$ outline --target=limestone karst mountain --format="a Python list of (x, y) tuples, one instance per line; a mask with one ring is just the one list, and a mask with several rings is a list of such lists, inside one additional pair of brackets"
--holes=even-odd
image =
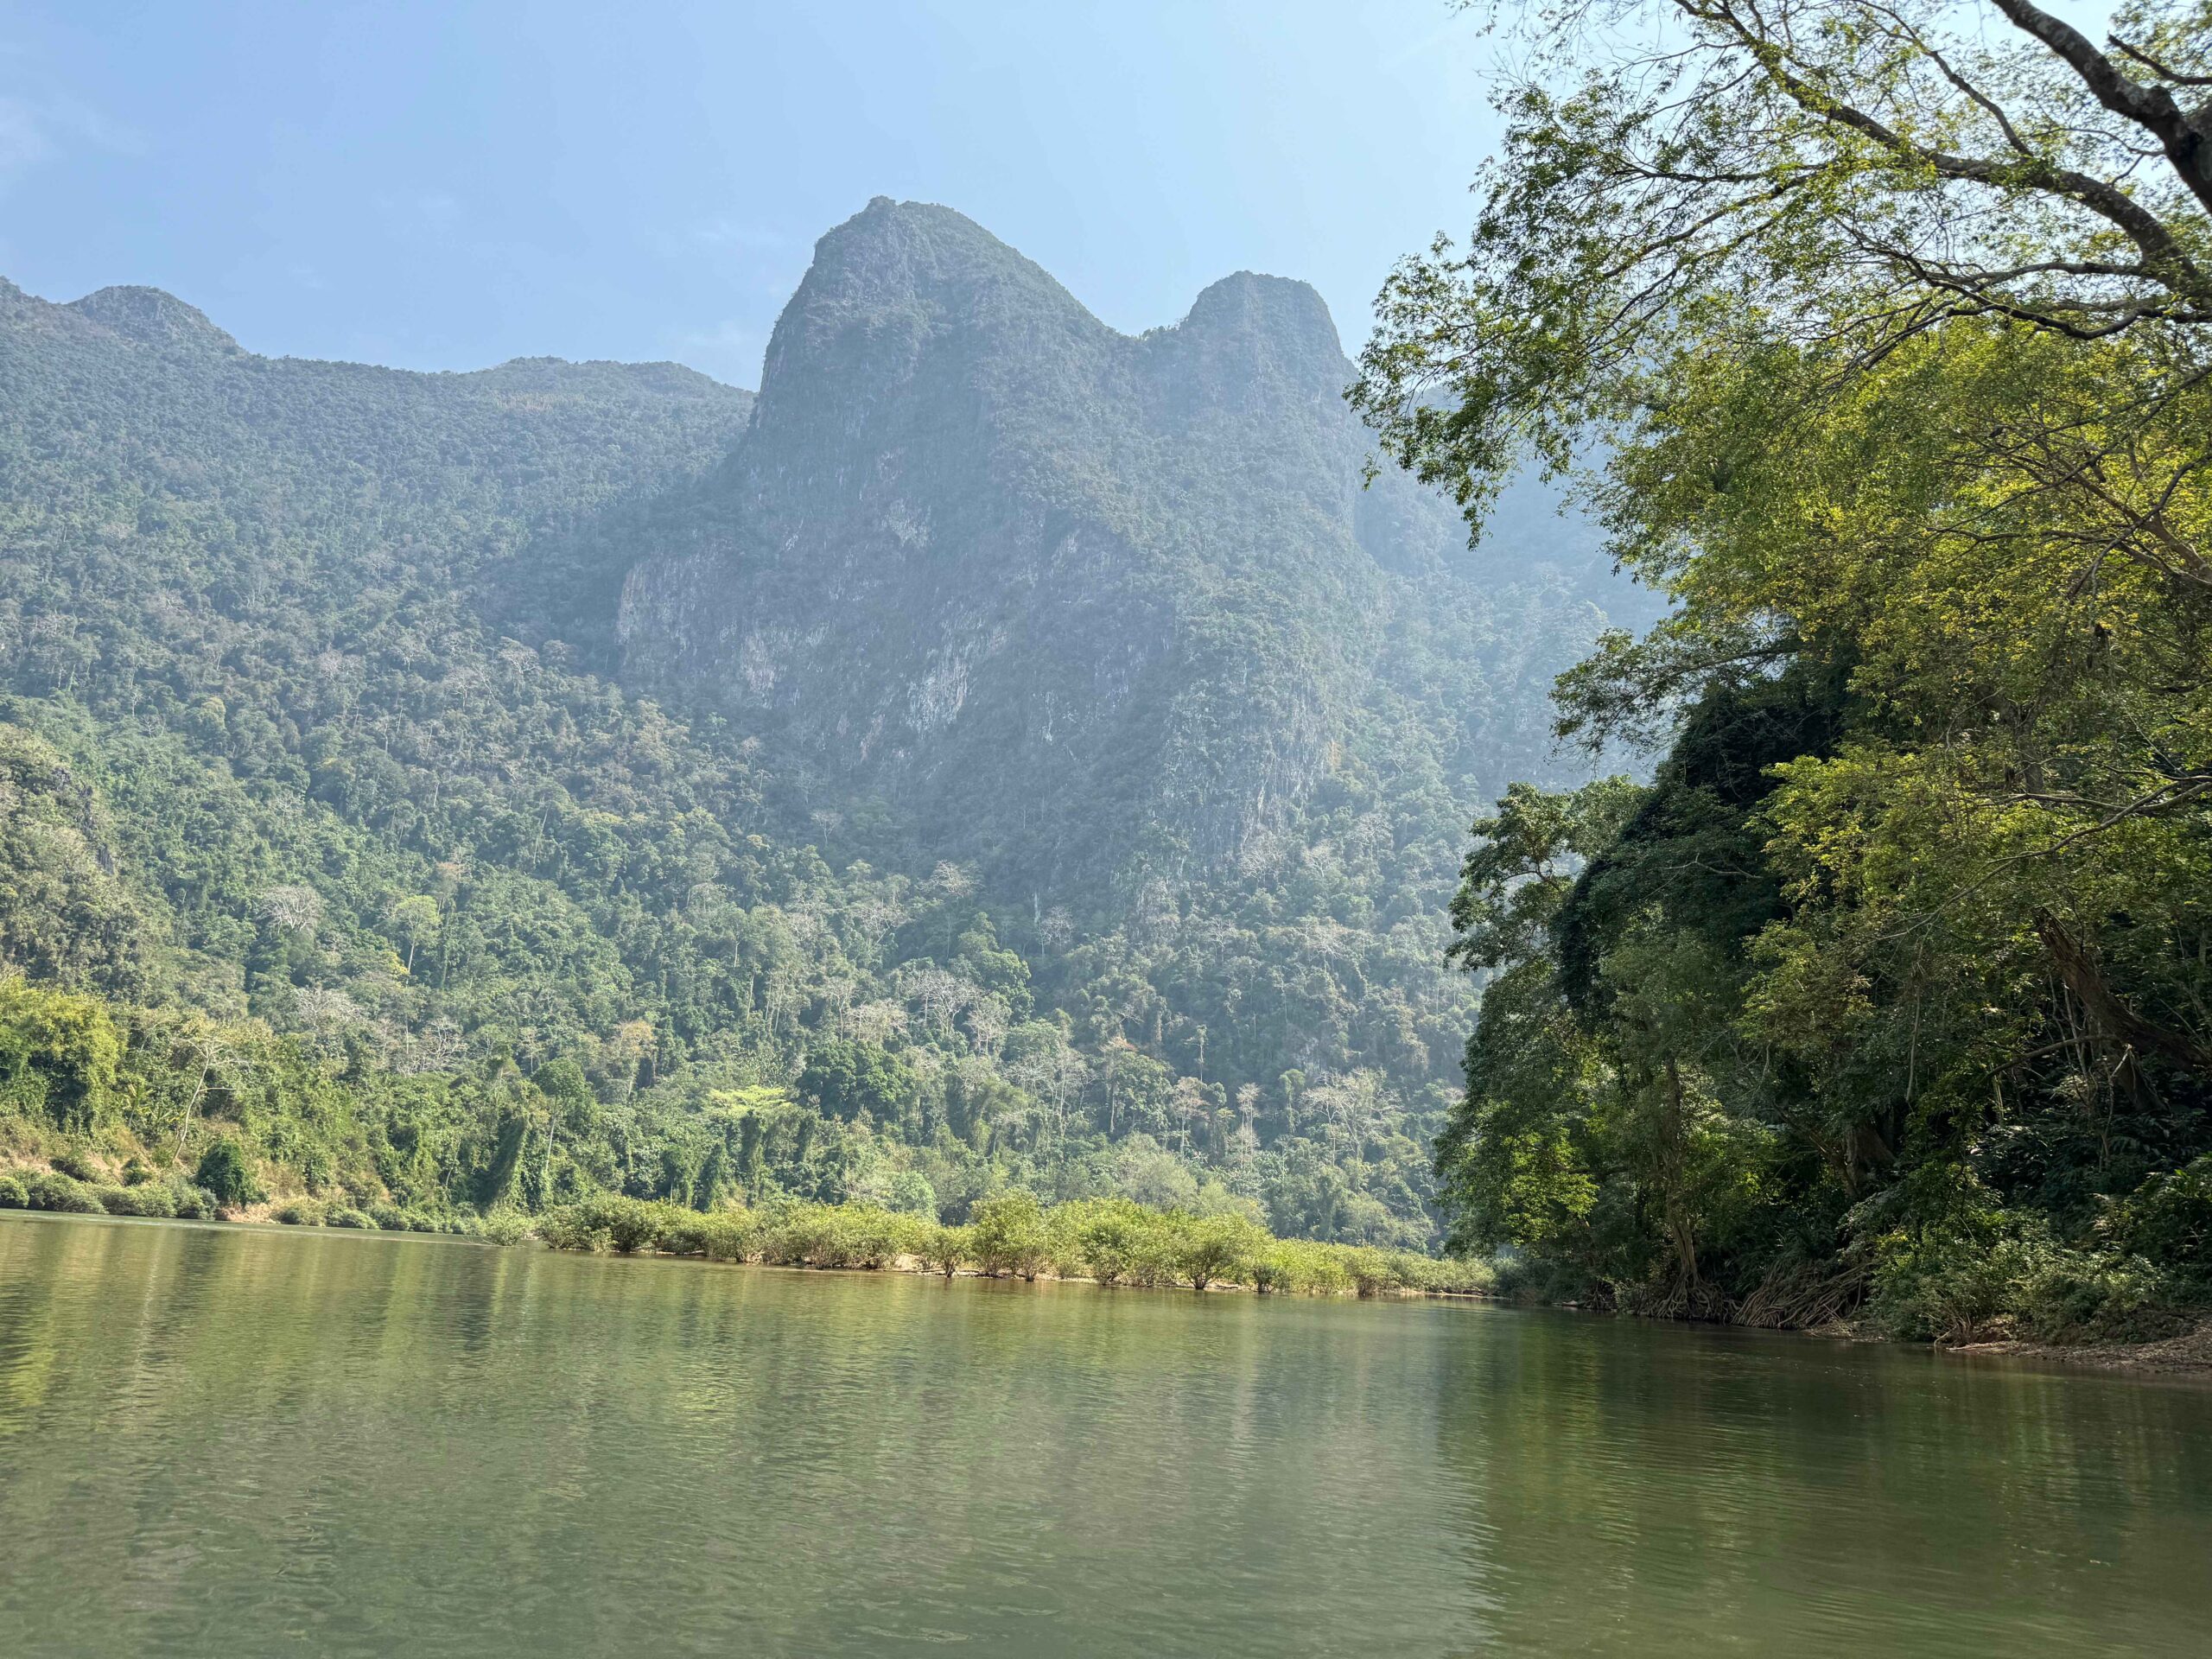
[[(1554, 773), (1544, 692), (1624, 597), (1583, 529), (1535, 511), (1471, 552), (1451, 508), (1390, 474), (1363, 482), (1370, 447), (1339, 396), (1351, 372), (1325, 306), (1303, 283), (1243, 273), (1207, 288), (1180, 323), (1130, 338), (1105, 327), (1037, 266), (949, 209), (879, 200), (828, 235), (772, 338), (758, 398), (675, 365), (522, 360), (460, 375), (262, 357), (159, 290), (113, 287), (63, 306), (0, 288), (0, 956), (38, 975), (155, 1009), (145, 1020), (243, 1019), (292, 1081), (233, 1103), (243, 1134), (369, 1192), (436, 1179), (471, 1203), (517, 1180), (529, 1077), (556, 1058), (581, 1068), (571, 1139), (531, 1179), (698, 1196), (744, 1161), (755, 1190), (840, 1198), (918, 1180), (949, 1211), (1003, 1184), (1249, 1201), (1287, 1232), (1426, 1242), (1427, 1144), (1472, 1013), (1473, 986), (1443, 963), (1446, 902), (1469, 819), (1510, 778)], [(755, 1141), (732, 1140), (731, 1099), (753, 1101)]]
[(827, 236), (771, 340), (753, 421), (734, 455), (626, 574), (619, 626), (626, 675), (773, 735), (824, 776), (828, 796), (873, 798), (928, 851), (970, 858), (1035, 895), (1118, 893), (1280, 864), (1332, 771), (1363, 768), (1387, 798), (1412, 770), (1466, 798), (1542, 766), (1542, 697), (1550, 677), (1599, 626), (1586, 547), (1517, 546), (1478, 562), (1449, 506), (1389, 472), (1363, 487), (1370, 445), (1340, 397), (1351, 372), (1321, 298), (1306, 284), (1242, 272), (1205, 289), (1181, 323), (1132, 338), (1110, 330), (1039, 268), (950, 209), (880, 200)]

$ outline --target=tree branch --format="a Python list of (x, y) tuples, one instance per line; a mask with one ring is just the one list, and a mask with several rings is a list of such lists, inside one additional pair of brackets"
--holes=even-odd
[(2212, 212), (2212, 132), (2208, 132), (2206, 114), (2185, 112), (2166, 87), (2145, 86), (2126, 76), (2079, 30), (2028, 0), (1991, 0), (1997, 9), (2018, 28), (2037, 40), (2071, 67), (2104, 108), (2136, 123), (2158, 139), (2166, 156), (2198, 200)]
[(2186, 73), (2170, 67), (2114, 34), (2108, 37), (2109, 43), (2124, 55), (2148, 68), (2163, 79), (2178, 85), (2198, 86), (2212, 86), (2212, 75), (2200, 75)]
[[(2212, 289), (2212, 283), (2171, 228), (2154, 213), (2110, 181), (2044, 161), (2000, 162), (1938, 149), (1916, 142), (1878, 118), (1828, 93), (1790, 68), (1788, 52), (1755, 16), (1751, 22), (1739, 16), (1731, 0), (1675, 0), (1685, 15), (1726, 29), (1758, 60), (1776, 86), (1808, 113), (1858, 133), (1898, 157), (1927, 167), (1941, 176), (2001, 189), (2036, 188), (2077, 202), (2126, 234), (2143, 255), (2152, 280), (2173, 293), (2201, 301)], [(2178, 168), (2185, 153), (2192, 168), (2202, 165), (2197, 151), (2208, 149), (2163, 88), (2143, 88), (2123, 76), (2078, 32), (2023, 0), (1992, 0), (2011, 16), (2017, 8), (2072, 37), (2111, 80), (2132, 94), (2160, 99), (2186, 144), (2178, 152), (2157, 127), (2115, 103), (2107, 105), (2135, 119), (2158, 137)], [(2198, 173), (2190, 177), (2190, 188), (2212, 207), (2212, 181)]]
[(2140, 1052), (2158, 1053), (2196, 1072), (2212, 1071), (2212, 1051), (2190, 1036), (2155, 1024), (2137, 1012), (2112, 988), (2094, 953), (2049, 910), (2038, 910), (2034, 917), (2037, 932), (2061, 979), (2107, 1034)]

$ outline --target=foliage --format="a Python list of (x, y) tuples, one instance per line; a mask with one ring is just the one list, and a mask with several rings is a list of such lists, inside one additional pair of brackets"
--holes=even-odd
[[(2160, 1300), (2199, 1294), (2192, 1176), (2212, 1136), (2212, 203), (2202, 110), (2186, 102), (2212, 35), (2190, 3), (2130, 9), (2103, 49), (2025, 0), (1993, 0), (1990, 29), (1963, 28), (1955, 9), (1813, 0), (1754, 11), (1679, 0), (1663, 38), (1560, 91), (1535, 77), (1506, 96), (1512, 130), (1469, 245), (1408, 263), (1394, 280), (1357, 397), (1405, 464), (1452, 487), (1478, 518), (1503, 467), (1529, 448), (1584, 476), (1624, 562), (1673, 597), (1672, 613), (1640, 640), (1618, 635), (1560, 683), (1560, 730), (1586, 741), (1643, 734), (1665, 744), (1649, 788), (1510, 793), (1467, 861), (1453, 915), (1461, 959), (1489, 975), (1462, 1102), (1438, 1143), (1438, 1173), (1461, 1244), (1510, 1247), (1557, 1292), (1630, 1306), (1788, 1325), (1835, 1318), (1866, 1296), (1895, 1328), (1955, 1338), (1998, 1328), (2081, 1335), (2142, 1325)], [(1569, 6), (1531, 22), (1546, 74), (1576, 51), (1575, 19), (1624, 10)]]
[(100, 1214), (105, 1211), (95, 1189), (57, 1171), (32, 1173), (23, 1183), (29, 1208), (66, 1213)]
[(2107, 1230), (2120, 1249), (2133, 1255), (2158, 1262), (2166, 1271), (2184, 1279), (2198, 1295), (2212, 1290), (2212, 1154), (2205, 1154), (2177, 1169), (2152, 1175), (2117, 1206)]
[(48, 1116), (64, 1129), (86, 1131), (98, 1126), (111, 1102), (120, 1055), (119, 1035), (99, 1000), (29, 984), (18, 976), (0, 976), (0, 1097), (16, 1111)]
[(2035, 1217), (2000, 1220), (1976, 1230), (1928, 1230), (1885, 1249), (1876, 1274), (1870, 1310), (1878, 1322), (1896, 1335), (1959, 1343), (2018, 1336), (2058, 1341), (2145, 1338), (2168, 1333), (2171, 1323), (2160, 1310), (2171, 1293), (2149, 1261), (2060, 1245)]
[(973, 1223), (975, 1258), (984, 1273), (995, 1275), (1014, 1274), (1033, 1281), (1050, 1256), (1052, 1242), (1042, 1210), (1033, 1196), (1025, 1192), (1016, 1192), (989, 1199), (976, 1206)]
[(939, 1225), (927, 1229), (920, 1237), (918, 1257), (924, 1267), (949, 1279), (956, 1275), (963, 1263), (975, 1259), (976, 1245), (973, 1227)]
[[(0, 1111), (48, 1135), (196, 1152), (203, 1113), (239, 1136), (276, 1195), (453, 1211), (543, 1211), (589, 1189), (687, 1204), (870, 1201), (957, 1223), (997, 1191), (1257, 1205), (1277, 1231), (1422, 1249), (1436, 1236), (1426, 1159), (1473, 996), (1440, 963), (1455, 836), (1491, 765), (1544, 763), (1527, 721), (1548, 672), (1592, 637), (1602, 567), (1579, 544), (1509, 583), (1466, 582), (1449, 512), (1394, 480), (1356, 490), (1362, 437), (1331, 397), (1347, 371), (1319, 301), (1294, 284), (1234, 278), (1176, 332), (1116, 337), (1012, 251), (941, 209), (863, 214), (793, 307), (794, 330), (893, 232), (940, 242), (961, 277), (1009, 296), (1003, 338), (943, 332), (933, 350), (989, 352), (1020, 409), (914, 488), (941, 531), (976, 511), (1067, 531), (1049, 590), (963, 562), (973, 611), (1039, 591), (1039, 652), (1135, 664), (1128, 696), (1005, 683), (968, 698), (963, 765), (936, 783), (849, 771), (871, 715), (862, 689), (894, 653), (865, 632), (813, 652), (836, 721), (809, 737), (770, 707), (736, 708), (707, 665), (662, 660), (684, 630), (620, 607), (632, 569), (694, 542), (717, 547), (778, 477), (805, 493), (855, 444), (909, 454), (880, 429), (809, 424), (838, 400), (917, 397), (915, 429), (965, 442), (918, 383), (883, 387), (876, 361), (813, 360), (755, 424), (749, 396), (672, 367), (529, 362), (441, 377), (253, 356), (168, 296), (114, 291), (59, 307), (0, 286), (0, 962), (21, 967), (0, 1053)], [(730, 587), (765, 612), (833, 570), (826, 517), (787, 560)], [(1162, 430), (1160, 399), (1070, 372), (1070, 353), (1186, 385), (1197, 426)], [(849, 596), (829, 613), (941, 646), (929, 609), (869, 609)], [(1014, 723), (1037, 737), (1010, 787), (985, 783)], [(131, 1086), (109, 1084), (92, 1003), (104, 999)], [(1288, 355), (1230, 353), (1248, 315)], [(1263, 390), (1278, 363), (1296, 365), (1298, 397)], [(1079, 744), (1067, 721), (1122, 721)], [(941, 566), (913, 561), (935, 602)], [(898, 301), (934, 329), (931, 300)]]
[(1273, 1242), (1259, 1225), (1244, 1216), (1230, 1212), (1198, 1219), (1190, 1224), (1178, 1254), (1179, 1270), (1194, 1289), (1203, 1291), (1217, 1280), (1236, 1282), (1251, 1278), (1254, 1259)]
[(1261, 1292), (1488, 1294), (1496, 1279), (1484, 1262), (1441, 1262), (1416, 1253), (1274, 1238), (1246, 1216), (1232, 1212), (1205, 1217), (1148, 1209), (1123, 1199), (1081, 1199), (1048, 1208), (1018, 1191), (979, 1205), (976, 1223), (952, 1229), (866, 1205), (785, 1204), (769, 1212), (732, 1206), (703, 1215), (679, 1205), (599, 1195), (560, 1206), (537, 1220), (535, 1230), (549, 1246), (563, 1250), (641, 1252), (794, 1267), (871, 1269), (901, 1268), (951, 1277), (963, 1271), (1033, 1280), (1049, 1268), (1060, 1276), (1155, 1287), (1249, 1287)]
[(174, 1217), (180, 1212), (176, 1191), (167, 1183), (143, 1183), (136, 1185), (96, 1188), (103, 1209), (109, 1214), (157, 1217)]
[(218, 1203), (226, 1207), (238, 1208), (259, 1201), (264, 1191), (238, 1140), (226, 1135), (212, 1140), (200, 1157), (194, 1176), (196, 1184), (213, 1194)]

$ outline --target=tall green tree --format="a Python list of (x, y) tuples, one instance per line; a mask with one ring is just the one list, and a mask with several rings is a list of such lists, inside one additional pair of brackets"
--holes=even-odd
[[(1453, 489), (1478, 523), (1501, 477), (1526, 456), (1584, 477), (1627, 564), (1674, 603), (1643, 639), (1616, 636), (1560, 683), (1561, 732), (1667, 744), (1652, 793), (1554, 903), (1518, 893), (1497, 851), (1472, 860), (1458, 912), (1464, 953), (1496, 973), (1439, 1166), (1471, 1236), (1512, 1240), (1646, 1304), (1779, 1319), (1831, 1312), (1933, 1233), (1967, 1250), (2009, 1228), (2047, 1224), (2082, 1251), (2124, 1247), (2130, 1195), (2212, 1147), (2212, 11), (2198, 2), (2122, 9), (2102, 44), (2024, 0), (1969, 8), (1822, 0), (1758, 7), (1677, 0), (1642, 49), (1576, 71), (1590, 22), (1629, 38), (1630, 8), (1577, 5), (1523, 15), (1535, 72), (1503, 99), (1511, 126), (1471, 238), (1407, 263), (1391, 280), (1355, 395), (1395, 458)], [(1556, 1035), (1521, 1056), (1509, 1052), (1515, 1026)], [(1537, 1054), (1553, 1056), (1551, 1085), (1515, 1081)], [(1501, 848), (1518, 831), (1510, 810), (1486, 829)]]

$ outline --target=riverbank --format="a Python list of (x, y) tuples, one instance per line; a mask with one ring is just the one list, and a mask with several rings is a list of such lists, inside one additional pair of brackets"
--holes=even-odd
[(2142, 1342), (2064, 1344), (2007, 1339), (1944, 1347), (1943, 1352), (1964, 1357), (1994, 1356), (2052, 1360), (2072, 1365), (2146, 1376), (2202, 1376), (2212, 1379), (2212, 1319), (2189, 1331), (2163, 1338)]
[(1441, 1260), (1407, 1251), (1275, 1237), (1239, 1211), (1199, 1215), (1151, 1209), (1122, 1198), (1082, 1199), (1046, 1207), (1027, 1193), (1013, 1192), (978, 1203), (969, 1223), (949, 1227), (924, 1216), (858, 1205), (789, 1205), (758, 1211), (730, 1206), (706, 1214), (668, 1204), (602, 1196), (558, 1208), (536, 1222), (536, 1234), (555, 1249), (690, 1256), (723, 1262), (1072, 1281), (1154, 1287), (1246, 1289), (1260, 1294), (1480, 1295), (1494, 1288), (1496, 1274), (1487, 1262)]
[[(2001, 1338), (1961, 1343), (1921, 1343), (1886, 1332), (1861, 1319), (1834, 1320), (1821, 1325), (1798, 1329), (1793, 1333), (1854, 1344), (1891, 1347), (1926, 1346), (1944, 1356), (1966, 1360), (1985, 1357), (2026, 1358), (2092, 1369), (2148, 1376), (2196, 1376), (2212, 1378), (2212, 1318), (2202, 1318), (2190, 1328), (2160, 1338), (2139, 1340), (2067, 1343)], [(1667, 1323), (1689, 1324), (1703, 1322), (1668, 1319)]]
[(659, 1255), (765, 1265), (1077, 1281), (1150, 1287), (1248, 1290), (1260, 1294), (1484, 1295), (1494, 1288), (1496, 1274), (1487, 1262), (1440, 1260), (1410, 1251), (1276, 1237), (1237, 1209), (1204, 1215), (1152, 1209), (1122, 1198), (1083, 1199), (1046, 1207), (1025, 1192), (1007, 1193), (976, 1205), (969, 1223), (946, 1226), (930, 1216), (867, 1205), (780, 1202), (756, 1209), (730, 1205), (704, 1212), (676, 1204), (601, 1194), (532, 1216), (514, 1209), (434, 1214), (389, 1205), (295, 1197), (225, 1204), (215, 1192), (179, 1176), (100, 1179), (112, 1173), (81, 1165), (76, 1168), (0, 1168), (0, 1209), (442, 1234), (515, 1245), (535, 1237), (554, 1250)]
[[(152, 1207), (106, 1209), (105, 1213), (128, 1217), (442, 1235), (508, 1247), (536, 1243), (563, 1253), (603, 1253), (828, 1271), (988, 1278), (1227, 1294), (1431, 1297), (1511, 1301), (1531, 1307), (1570, 1306), (1500, 1298), (1489, 1264), (1451, 1262), (1360, 1247), (1275, 1240), (1274, 1264), (1257, 1268), (1249, 1259), (1207, 1274), (1198, 1287), (1193, 1267), (1161, 1250), (1096, 1269), (1080, 1255), (1080, 1234), (1062, 1237), (1054, 1254), (1006, 1260), (980, 1253), (970, 1228), (938, 1230), (970, 1236), (956, 1256), (915, 1241), (908, 1224), (931, 1223), (855, 1206), (798, 1206), (775, 1224), (743, 1211), (706, 1216), (624, 1198), (576, 1206), (545, 1217), (371, 1218), (366, 1212), (340, 1210), (334, 1216), (298, 1202), (175, 1214)], [(2212, 1319), (2178, 1334), (2146, 1341), (2069, 1344), (2008, 1339), (1929, 1345), (1947, 1357), (2023, 1358), (2144, 1376), (2212, 1377)], [(1844, 1344), (1898, 1348), (1919, 1345), (1851, 1320), (1795, 1332)], [(1712, 1323), (1642, 1314), (1681, 1326)], [(90, 1205), (67, 1205), (61, 1213), (101, 1214)], [(0, 1209), (22, 1208), (0, 1187)]]

